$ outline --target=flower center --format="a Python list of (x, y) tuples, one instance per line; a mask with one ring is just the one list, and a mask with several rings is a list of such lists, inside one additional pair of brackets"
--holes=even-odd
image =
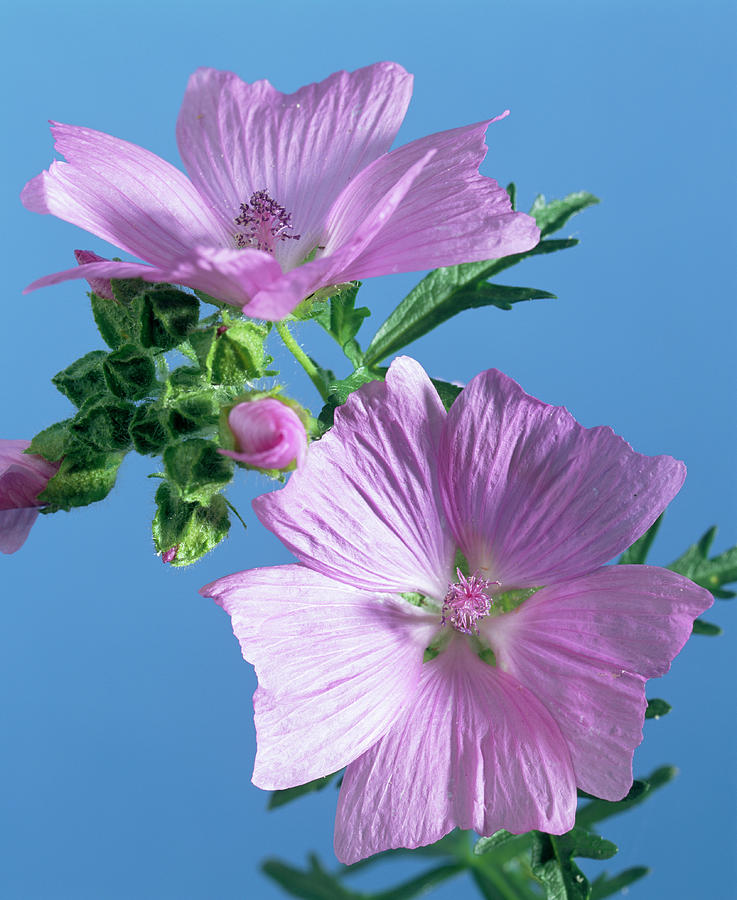
[(301, 235), (286, 233), (293, 229), (291, 214), (271, 197), (266, 190), (259, 190), (252, 194), (248, 203), (240, 203), (240, 213), (234, 220), (236, 225), (241, 226), (241, 230), (234, 237), (239, 248), (254, 248), (271, 253), (274, 253), (274, 246), (277, 241), (292, 239), (299, 240)]
[(458, 581), (449, 585), (449, 589), (443, 601), (441, 625), (445, 625), (449, 622), (457, 631), (467, 634), (479, 634), (477, 623), (479, 619), (489, 614), (492, 601), (489, 595), (491, 583), (475, 574), (466, 578), (461, 571), (456, 569)]

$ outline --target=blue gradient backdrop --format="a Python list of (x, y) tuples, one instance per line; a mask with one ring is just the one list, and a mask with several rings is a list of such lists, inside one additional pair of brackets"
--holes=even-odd
[[(737, 9), (731, 2), (486, 3), (199, 2), (31, 3), (2, 12), (3, 207), (2, 436), (26, 438), (71, 412), (48, 378), (99, 343), (80, 282), (22, 297), (21, 289), (38, 276), (70, 266), (75, 246), (111, 255), (109, 247), (66, 224), (25, 212), (17, 198), (22, 185), (53, 159), (48, 117), (110, 132), (178, 161), (173, 128), (188, 74), (199, 64), (232, 69), (248, 80), (267, 77), (282, 91), (381, 59), (397, 60), (416, 75), (415, 94), (399, 143), (511, 109), (510, 118), (491, 127), (485, 173), (518, 184), (522, 209), (541, 191), (554, 198), (582, 188), (600, 195), (602, 204), (571, 221), (567, 232), (581, 238), (580, 247), (512, 269), (508, 281), (553, 290), (561, 299), (530, 303), (506, 313), (492, 309), (467, 312), (409, 349), (436, 377), (467, 380), (484, 367), (498, 366), (543, 400), (566, 405), (585, 425), (610, 424), (642, 453), (670, 453), (688, 462), (689, 479), (667, 515), (652, 561), (666, 564), (713, 523), (720, 523), (717, 550), (737, 539), (734, 468), (735, 426), (735, 44)], [(331, 861), (333, 789), (267, 814), (266, 797), (249, 783), (255, 744), (250, 699), (255, 683), (221, 611), (196, 593), (202, 584), (237, 569), (288, 561), (287, 551), (253, 519), (249, 499), (269, 486), (256, 475), (240, 474), (230, 497), (247, 519), (247, 533), (236, 522), (227, 543), (191, 570), (170, 570), (153, 553), (149, 525), (153, 510), (152, 462), (130, 457), (106, 503), (40, 520), (22, 551), (2, 560), (0, 797), (0, 895), (11, 900), (161, 898), (276, 898), (284, 895), (258, 872), (261, 858), (278, 854), (300, 864), (311, 849)], [(647, 863), (654, 873), (631, 890), (632, 898), (734, 897), (735, 791), (734, 661), (737, 642), (734, 608), (720, 601), (708, 617), (726, 627), (725, 637), (693, 639), (650, 695), (666, 697), (675, 709), (666, 719), (645, 724), (646, 739), (634, 758), (638, 774), (669, 761), (680, 767), (680, 778), (633, 814), (609, 822), (604, 832), (622, 847), (608, 868)], [(417, 279), (414, 275), (379, 279), (363, 289), (375, 313), (365, 328), (368, 337)], [(412, 863), (386, 863), (354, 880), (357, 887), (385, 886), (417, 870)], [(311, 387), (288, 357), (281, 360), (288, 389), (306, 404), (317, 404)], [(322, 361), (344, 365), (313, 326), (298, 334)], [(438, 888), (436, 898), (475, 896), (469, 881)]]

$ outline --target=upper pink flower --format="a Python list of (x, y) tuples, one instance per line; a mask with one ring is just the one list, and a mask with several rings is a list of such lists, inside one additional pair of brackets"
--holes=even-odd
[(142, 259), (147, 263), (93, 262), (37, 280), (27, 290), (75, 278), (140, 278), (186, 285), (243, 308), (249, 316), (278, 321), (316, 289), (365, 277), (494, 258), (531, 249), (540, 237), (533, 218), (512, 211), (506, 191), (477, 171), (487, 149), (484, 140), (489, 121), (432, 135), (388, 153), (403, 118), (411, 95), (412, 77), (397, 63), (379, 63), (350, 73), (342, 72), (286, 95), (263, 80), (247, 85), (232, 73), (203, 68), (191, 75), (177, 125), (178, 146), (190, 178), (155, 155), (135, 145), (86, 128), (52, 123), (57, 149), (68, 161), (57, 161), (25, 186), (21, 199), (29, 210), (56, 215)]
[[(488, 835), (500, 829), (564, 833), (574, 825), (577, 787), (610, 801), (622, 798), (631, 786), (633, 749), (642, 741), (646, 678), (663, 675), (691, 632), (692, 620), (713, 602), (709, 593), (678, 574), (651, 566), (604, 566), (648, 528), (680, 488), (686, 468), (668, 456), (641, 456), (608, 428), (583, 429), (564, 408), (549, 406), (525, 394), (515, 382), (493, 369), (473, 378), (447, 413), (419, 364), (405, 357), (392, 363), (385, 381), (364, 385), (336, 412), (334, 429), (311, 447), (307, 460), (284, 488), (253, 501), (258, 516), (298, 558), (299, 564), (251, 570), (220, 579), (202, 590), (228, 611), (245, 657), (255, 665), (259, 683), (254, 699), (258, 745), (253, 782), (265, 790), (291, 787), (347, 767), (338, 804), (335, 841), (337, 857), (348, 863), (383, 849), (431, 844), (456, 826)], [(500, 595), (512, 589), (540, 588), (512, 612)], [(493, 649), (495, 666), (478, 656), (479, 645)], [(423, 664), (423, 653), (432, 642), (441, 653)], [(466, 558), (468, 572), (455, 571), (457, 550)], [(420, 607), (401, 595), (412, 592), (425, 597)]]
[(39, 456), (23, 453), (30, 445), (29, 441), (0, 439), (0, 551), (7, 554), (13, 553), (20, 548), (25, 541), (38, 514), (38, 494), (44, 490), (49, 480), (58, 471), (58, 463), (51, 463)]

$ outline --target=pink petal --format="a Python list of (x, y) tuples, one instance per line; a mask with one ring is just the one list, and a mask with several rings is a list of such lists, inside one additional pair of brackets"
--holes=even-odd
[[(248, 315), (260, 318), (272, 318), (274, 311), (279, 310), (285, 315), (304, 299), (318, 289), (350, 280), (354, 276), (350, 275), (352, 261), (363, 252), (386, 225), (434, 154), (431, 150), (406, 170), (371, 207), (362, 210), (363, 217), (359, 225), (342, 246), (332, 252), (290, 271), (267, 288), (261, 290), (243, 310)], [(273, 313), (267, 317), (266, 312)]]
[(345, 242), (364, 219), (367, 212), (401, 175), (431, 150), (434, 154), (385, 226), (359, 256), (351, 261), (341, 281), (397, 272), (420, 270), (500, 257), (530, 249), (539, 242), (539, 230), (533, 218), (525, 214), (513, 212), (507, 192), (493, 179), (480, 175), (478, 169), (487, 149), (484, 138), (489, 122), (482, 123), (431, 135), (400, 148), (379, 159), (357, 176), (345, 190), (330, 212), (326, 248), (328, 255)]
[(574, 826), (576, 792), (569, 752), (557, 726), (540, 701), (507, 674), (481, 661), (462, 638), (456, 637), (445, 651), (423, 667), (419, 690), (389, 732), (359, 759), (348, 765), (341, 790), (336, 820), (335, 853), (346, 864), (385, 849), (429, 845), (456, 827), (488, 835), (502, 828), (519, 834), (535, 828), (559, 835)]
[(287, 269), (294, 266), (319, 244), (329, 206), (355, 174), (388, 150), (403, 119), (411, 95), (412, 77), (395, 63), (379, 63), (350, 73), (338, 71), (320, 83), (308, 85), (289, 95), (278, 92), (266, 80), (247, 85), (232, 73), (203, 68), (196, 71), (190, 78), (177, 125), (177, 138), (182, 158), (194, 184), (228, 225), (253, 192), (264, 189), (290, 213), (300, 240), (281, 243), (277, 255)]
[(33, 282), (24, 289), (23, 293), (26, 294), (43, 287), (59, 284), (71, 280), (82, 279), (95, 281), (103, 279), (118, 278), (141, 278), (150, 282), (162, 282), (167, 280), (165, 271), (145, 264), (117, 261), (107, 261), (98, 263), (89, 263), (41, 277)]
[(38, 514), (38, 510), (34, 508), (17, 508), (13, 509), (0, 509), (0, 553), (11, 554), (15, 552), (23, 545)]
[(304, 466), (293, 475), (284, 489), (256, 498), (253, 505), (260, 520), (307, 566), (330, 577), (362, 588), (389, 591), (418, 591), (441, 601), (450, 580), (454, 549), (439, 507), (435, 456), (445, 411), (431, 382), (419, 364), (406, 357), (394, 361), (384, 382), (371, 382), (352, 394), (345, 405), (336, 410), (335, 427), (319, 441), (312, 444)]
[(411, 702), (422, 668), (423, 652), (437, 627), (437, 620), (393, 596), (370, 594), (338, 583), (300, 566), (293, 565), (251, 570), (223, 578), (203, 588), (201, 593), (214, 599), (231, 615), (234, 632), (240, 641), (244, 657), (255, 665), (259, 686), (254, 697), (258, 749), (252, 782), (263, 789), (279, 789), (298, 785), (336, 771), (370, 747), (391, 727), (405, 703)]
[(474, 377), (452, 406), (442, 435), (439, 468), (445, 508), (450, 524), (472, 570), (479, 569), (485, 578), (498, 581), (505, 587), (532, 587), (581, 575), (602, 565), (627, 547), (647, 529), (677, 493), (685, 477), (685, 465), (667, 456), (648, 457), (637, 453), (608, 427), (582, 428), (565, 408), (550, 406), (524, 393), (514, 381), (494, 369)]
[(713, 603), (712, 595), (681, 576), (661, 568), (642, 566), (611, 566), (559, 585), (542, 589), (512, 613), (488, 619), (480, 626), (497, 657), (497, 663), (542, 701), (558, 724), (569, 746), (579, 787), (606, 800), (620, 800), (632, 785), (632, 760), (635, 747), (641, 743), (645, 706), (644, 679), (664, 674), (691, 633), (693, 620)]
[(68, 161), (54, 161), (48, 170), (28, 182), (21, 195), (22, 203), (32, 211), (56, 215), (155, 265), (165, 265), (187, 254), (194, 244), (228, 245), (233, 235), (223, 227), (184, 174), (154, 154), (137, 146), (94, 130), (54, 123), (52, 131), (56, 139), (56, 148)]

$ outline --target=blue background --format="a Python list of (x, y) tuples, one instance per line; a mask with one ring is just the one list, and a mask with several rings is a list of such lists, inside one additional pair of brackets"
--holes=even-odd
[[(36, 277), (71, 266), (76, 246), (111, 255), (111, 248), (63, 223), (26, 212), (17, 198), (22, 185), (53, 159), (48, 117), (111, 132), (178, 162), (173, 128), (188, 74), (199, 64), (235, 70), (246, 80), (268, 77), (282, 91), (384, 58), (399, 61), (416, 76), (415, 94), (398, 143), (512, 109), (510, 118), (492, 127), (484, 172), (504, 183), (516, 180), (523, 210), (540, 190), (551, 198), (584, 188), (602, 197), (602, 204), (574, 219), (565, 231), (582, 239), (578, 248), (525, 263), (500, 280), (555, 291), (560, 300), (531, 302), (506, 313), (493, 309), (468, 311), (409, 349), (435, 376), (466, 381), (481, 369), (497, 365), (546, 402), (566, 404), (584, 425), (610, 424), (642, 453), (670, 453), (688, 464), (687, 483), (667, 515), (651, 561), (667, 564), (715, 521), (721, 528), (715, 548), (724, 550), (737, 536), (733, 462), (735, 442), (735, 110), (737, 9), (731, 2), (471, 3), (343, 3), (128, 2), (115, 8), (71, 0), (61, 4), (32, 2), (4, 12), (1, 63), (6, 140), (1, 150), (3, 229), (2, 435), (25, 438), (71, 413), (68, 402), (49, 385), (48, 377), (99, 344), (81, 282), (22, 297), (21, 289)], [(230, 498), (248, 520), (247, 533), (235, 522), (229, 541), (189, 571), (165, 568), (153, 552), (150, 534), (156, 462), (130, 456), (107, 502), (39, 520), (23, 550), (2, 560), (0, 684), (3, 736), (0, 751), (0, 895), (9, 898), (272, 898), (284, 896), (257, 871), (260, 858), (278, 854), (298, 864), (312, 848), (331, 863), (333, 788), (269, 814), (265, 797), (249, 783), (255, 746), (250, 703), (255, 679), (231, 634), (227, 617), (196, 590), (217, 576), (256, 565), (286, 562), (287, 554), (250, 514), (250, 498), (269, 486), (256, 474), (240, 474)], [(649, 684), (649, 695), (667, 697), (675, 709), (664, 720), (646, 723), (646, 740), (635, 756), (636, 773), (673, 761), (681, 776), (638, 811), (608, 823), (603, 832), (622, 846), (610, 869), (646, 862), (654, 873), (630, 890), (632, 898), (734, 897), (735, 785), (734, 661), (737, 643), (734, 607), (719, 601), (707, 617), (727, 627), (723, 638), (694, 637), (663, 681)], [(362, 290), (374, 314), (365, 328), (367, 338), (418, 278), (413, 275), (377, 279)], [(318, 399), (291, 359), (280, 357), (289, 391), (308, 405)], [(355, 879), (356, 885), (390, 884), (417, 868), (401, 862)], [(312, 325), (298, 333), (321, 361), (344, 365)], [(450, 882), (431, 896), (458, 897), (461, 882)]]

